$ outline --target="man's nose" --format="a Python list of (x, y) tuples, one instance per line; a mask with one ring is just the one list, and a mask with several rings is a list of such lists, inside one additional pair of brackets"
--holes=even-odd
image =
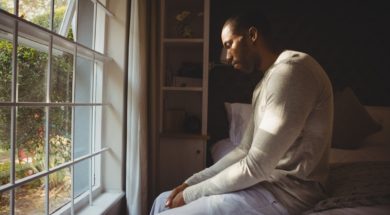
[(232, 58), (233, 60), (232, 56), (228, 50), (226, 53), (226, 60), (225, 58), (226, 63), (231, 64), (232, 62)]
[(232, 58), (229, 56), (231, 55), (227, 53), (230, 52), (225, 48), (224, 47), (221, 51), (220, 60), (220, 62), (226, 64), (230, 64), (231, 62), (232, 61), (228, 59)]

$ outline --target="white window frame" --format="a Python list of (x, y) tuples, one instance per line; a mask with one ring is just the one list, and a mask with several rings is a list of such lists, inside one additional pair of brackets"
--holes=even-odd
[[(96, 38), (104, 40), (105, 27), (93, 27), (95, 37), (93, 37), (92, 46), (95, 50), (89, 48), (77, 42), (69, 41), (60, 33), (58, 34), (24, 20), (15, 15), (10, 14), (4, 11), (0, 11), (0, 28), (13, 33), (11, 42), (12, 41), (14, 49), (13, 54), (13, 80), (17, 80), (16, 67), (17, 69), (16, 54), (16, 50), (20, 34), (24, 37), (36, 41), (42, 40), (48, 42), (48, 62), (51, 62), (52, 52), (54, 48), (74, 54), (74, 66), (78, 55), (93, 61), (93, 74), (101, 74), (94, 77), (94, 81), (93, 98), (91, 102), (75, 102), (73, 97), (72, 103), (54, 103), (49, 100), (50, 77), (47, 80), (46, 93), (47, 97), (45, 102), (18, 102), (17, 97), (15, 92), (13, 92), (11, 102), (0, 102), (0, 107), (11, 107), (12, 112), (11, 115), (12, 136), (11, 141), (11, 162), (15, 160), (15, 129), (16, 116), (15, 111), (16, 107), (27, 106), (52, 107), (65, 106), (73, 108), (72, 115), (74, 115), (74, 107), (83, 106), (90, 106), (93, 110), (91, 119), (97, 120), (91, 124), (95, 126), (91, 132), (92, 141), (97, 144), (92, 144), (88, 154), (74, 159), (73, 137), (72, 140), (72, 160), (53, 168), (48, 169), (48, 153), (46, 153), (46, 170), (28, 177), (19, 180), (15, 180), (15, 168), (14, 161), (11, 167), (11, 183), (0, 186), (0, 192), (6, 192), (11, 191), (10, 209), (12, 215), (15, 207), (14, 189), (22, 185), (39, 178), (46, 177), (45, 187), (46, 193), (45, 212), (49, 214), (48, 178), (50, 174), (71, 166), (72, 179), (71, 203), (64, 206), (53, 214), (73, 214), (89, 203), (90, 206), (100, 201), (96, 199), (103, 191), (101, 184), (102, 175), (101, 171), (101, 154), (111, 149), (107, 147), (102, 148), (101, 137), (93, 133), (97, 133), (101, 130), (102, 112), (102, 107), (109, 105), (102, 103), (103, 87), (95, 83), (102, 84), (104, 64), (111, 59), (103, 54), (104, 48), (104, 43), (95, 43)], [(74, 176), (73, 166), (78, 163), (86, 159), (91, 159), (90, 166), (90, 177), (89, 190), (76, 198), (73, 196), (74, 190), (73, 186)], [(94, 4), (94, 10), (95, 24), (97, 19), (104, 22), (104, 18), (105, 14), (113, 16), (99, 0), (91, 0)], [(69, 25), (70, 21), (73, 17), (68, 15), (68, 9), (60, 29), (64, 31), (62, 26)], [(77, 11), (78, 0), (74, 0), (73, 8), (68, 8), (70, 12)], [(51, 1), (51, 18), (54, 14), (54, 1)], [(18, 14), (18, 0), (15, 0), (15, 14)], [(103, 15), (97, 16), (99, 14), (98, 7), (104, 10)], [(46, 139), (45, 147), (47, 152), (49, 146), (47, 138)], [(16, 81), (13, 81), (12, 88), (16, 90)], [(48, 122), (46, 122), (46, 137), (48, 134)], [(48, 76), (50, 76), (50, 72), (51, 63), (48, 66)], [(120, 198), (123, 194), (115, 195), (115, 198)], [(72, 75), (75, 77), (75, 67)], [(75, 85), (73, 85), (73, 94), (75, 91)], [(32, 47), (39, 50), (41, 47)], [(95, 34), (97, 30), (101, 34)], [(93, 165), (98, 168), (92, 168)], [(95, 180), (94, 184), (91, 180)], [(95, 122), (100, 121), (100, 123)]]

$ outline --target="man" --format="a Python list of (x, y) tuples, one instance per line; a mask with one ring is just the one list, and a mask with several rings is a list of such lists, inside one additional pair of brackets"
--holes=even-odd
[(299, 214), (313, 207), (315, 203), (325, 197), (324, 185), (328, 174), (328, 156), (332, 132), (333, 114), (333, 96), (331, 84), (324, 70), (313, 58), (304, 53), (288, 50), (278, 51), (271, 40), (268, 24), (262, 16), (239, 15), (229, 18), (224, 24), (221, 35), (223, 45), (227, 52), (226, 60), (237, 69), (247, 73), (254, 72), (264, 72), (263, 78), (254, 90), (252, 99), (253, 115), (241, 142), (241, 144), (214, 165), (192, 176), (170, 193), (163, 193), (156, 200), (151, 213), (155, 214), (164, 210), (163, 214)]

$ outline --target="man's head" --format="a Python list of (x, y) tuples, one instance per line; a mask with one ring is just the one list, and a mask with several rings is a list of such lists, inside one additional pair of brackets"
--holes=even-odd
[(236, 15), (229, 18), (224, 24), (221, 35), (223, 46), (226, 50), (226, 60), (236, 68), (245, 72), (248, 73), (261, 69), (263, 62), (263, 57), (265, 52), (271, 52), (274, 50), (270, 38), (270, 28), (267, 21), (263, 16), (255, 14), (256, 15), (248, 14), (244, 14), (240, 15)]

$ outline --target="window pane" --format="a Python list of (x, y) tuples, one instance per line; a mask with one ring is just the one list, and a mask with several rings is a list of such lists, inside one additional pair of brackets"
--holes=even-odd
[(50, 4), (51, 0), (19, 0), (19, 17), (23, 18), (33, 23), (48, 29), (50, 29), (50, 14), (51, 6)]
[(13, 14), (14, 12), (14, 0), (0, 0), (0, 7), (1, 9)]
[(88, 159), (76, 164), (74, 167), (75, 174), (74, 177), (74, 188), (75, 192), (74, 196), (76, 197), (78, 196), (89, 189), (89, 184), (90, 176), (89, 172), (90, 166), (90, 159)]
[(20, 187), (15, 190), (15, 215), (37, 215), (45, 213), (45, 191), (44, 178), (40, 178), (42, 179), (37, 179)]
[(10, 211), (10, 192), (1, 192), (0, 195), (0, 214), (11, 214)]
[[(74, 0), (55, 0), (54, 3), (54, 22), (53, 31), (58, 33), (59, 32), (61, 27), (63, 27), (65, 32), (69, 29), (71, 22), (70, 23), (71, 19), (72, 18), (74, 13), (71, 13), (72, 9), (72, 5), (69, 4), (74, 2)], [(71, 14), (73, 14), (71, 16), (67, 15), (69, 16), (66, 15), (67, 12)], [(68, 19), (70, 20), (65, 20), (65, 16)], [(70, 5), (70, 9), (69, 7)]]
[(13, 47), (12, 42), (10, 42), (11, 37), (12, 39), (12, 34), (9, 33), (4, 31), (0, 30), (0, 102), (5, 101), (11, 101), (11, 97), (12, 77), (12, 53)]
[(52, 66), (51, 79), (50, 92), (51, 102), (72, 102), (73, 70), (73, 55), (68, 53), (57, 50), (53, 50)]
[(79, 4), (78, 9), (77, 23), (78, 27), (77, 32), (77, 42), (86, 46), (87, 47), (92, 49), (93, 33), (93, 29), (94, 21), (93, 23), (94, 15), (94, 3), (91, 1), (78, 1)]
[(71, 177), (70, 168), (64, 168), (64, 169), (49, 175), (49, 209), (50, 213), (54, 212), (69, 202), (70, 202), (71, 198)]
[[(75, 124), (74, 133), (74, 158), (77, 158), (86, 155), (90, 153), (91, 141), (91, 115), (92, 107), (75, 107), (74, 120), (74, 126)], [(90, 178), (89, 173), (90, 166), (89, 165), (90, 159), (88, 159), (79, 163), (75, 165), (74, 170), (75, 172), (74, 177), (74, 181), (75, 197), (76, 197), (88, 189), (89, 182)]]
[(54, 22), (53, 31), (73, 41), (74, 41), (75, 35), (74, 37), (75, 25), (75, 16), (76, 0), (57, 0), (55, 1), (54, 10)]
[(46, 80), (48, 56), (48, 50), (47, 46), (35, 42), (21, 37), (19, 37), (19, 41), (23, 44), (18, 46), (18, 97), (19, 101), (28, 102), (41, 102), (45, 101), (46, 95)]
[(66, 38), (72, 41), (76, 41), (76, 21), (77, 19), (75, 14), (77, 13), (74, 12), (72, 17), (71, 22), (72, 23), (68, 30), (67, 31), (64, 35)]
[(45, 135), (45, 113), (44, 108), (17, 107), (16, 140), (16, 159), (15, 159), (17, 170), (16, 174), (16, 178), (19, 179), (36, 173), (45, 170), (45, 157), (44, 155), (45, 151), (44, 147)]
[(54, 107), (50, 108), (49, 121), (49, 131), (50, 153), (49, 158), (50, 160), (49, 165), (49, 169), (59, 165), (64, 163), (70, 161), (71, 157), (71, 131), (72, 121), (71, 123), (72, 115), (72, 107)]
[(104, 33), (105, 31), (106, 13), (103, 7), (97, 6), (97, 8), (96, 13), (97, 11), (96, 19), (95, 23), (98, 23), (94, 26), (96, 27), (95, 34), (95, 50), (101, 53), (104, 53), (105, 45), (104, 47), (105, 41), (105, 35)]
[(0, 109), (0, 185), (2, 185), (6, 184), (10, 182), (10, 135), (11, 112), (10, 108), (3, 107), (1, 108)]
[(103, 71), (103, 63), (98, 61), (95, 61), (94, 86), (94, 102), (97, 103), (103, 103), (103, 83), (104, 75), (105, 75)]
[(90, 153), (91, 137), (91, 113), (92, 107), (75, 107), (74, 120), (75, 129), (74, 130), (74, 158), (78, 158), (82, 156), (86, 155)]
[(91, 102), (92, 100), (92, 94), (91, 89), (92, 91), (93, 69), (93, 61), (90, 60), (83, 57), (78, 56), (77, 58), (75, 80), (75, 101), (78, 102)]

